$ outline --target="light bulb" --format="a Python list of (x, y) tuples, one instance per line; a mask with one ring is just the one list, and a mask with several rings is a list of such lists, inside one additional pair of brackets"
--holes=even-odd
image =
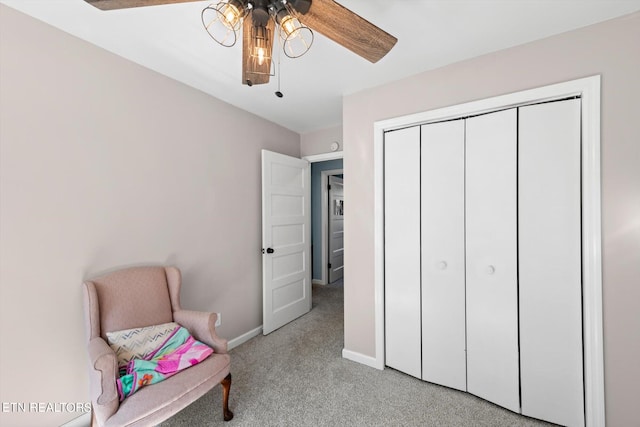
[(263, 66), (265, 57), (265, 52), (264, 48), (258, 48), (258, 64)]
[(281, 24), (282, 28), (285, 32), (287, 36), (290, 36), (296, 29), (293, 18), (289, 15), (281, 21)]
[(234, 28), (237, 24), (240, 17), (240, 13), (236, 6), (232, 4), (226, 4), (226, 6), (223, 13), (225, 17), (226, 21), (226, 25), (230, 28)]

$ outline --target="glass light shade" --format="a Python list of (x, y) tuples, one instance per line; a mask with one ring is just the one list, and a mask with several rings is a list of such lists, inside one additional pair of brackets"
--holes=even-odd
[(232, 46), (236, 43), (238, 33), (241, 27), (242, 19), (245, 13), (242, 3), (236, 0), (232, 0), (228, 2), (220, 2), (215, 5), (211, 4), (202, 11), (202, 22), (209, 35), (217, 42), (222, 45), (228, 47)]

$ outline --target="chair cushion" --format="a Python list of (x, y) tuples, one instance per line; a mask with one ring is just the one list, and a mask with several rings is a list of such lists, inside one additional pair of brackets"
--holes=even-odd
[(143, 359), (162, 345), (165, 341), (179, 326), (176, 322), (172, 322), (162, 324), (139, 328), (128, 329), (119, 331), (107, 332), (107, 341), (116, 354), (118, 362), (118, 366), (125, 366), (132, 358)]

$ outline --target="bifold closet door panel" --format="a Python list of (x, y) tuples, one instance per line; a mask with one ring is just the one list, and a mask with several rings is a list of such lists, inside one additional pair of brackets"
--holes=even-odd
[(384, 190), (385, 286), (385, 353), (386, 365), (421, 379), (420, 264), (420, 126), (409, 128), (385, 133), (384, 146)]
[(581, 129), (581, 108), (579, 99), (574, 99), (524, 107), (520, 108), (519, 137), (519, 239), (520, 331), (522, 414), (563, 425), (574, 426), (584, 425), (581, 257)]
[(467, 388), (469, 392), (519, 413), (518, 321), (517, 292), (517, 115), (516, 108), (466, 119), (466, 258), (467, 346)]
[(422, 375), (423, 380), (466, 391), (465, 316), (464, 189), (464, 138), (465, 126), (464, 119), (421, 126), (421, 176), (422, 282)]

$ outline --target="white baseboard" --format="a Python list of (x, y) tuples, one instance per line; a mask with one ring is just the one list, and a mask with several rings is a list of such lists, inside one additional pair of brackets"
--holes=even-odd
[(322, 285), (326, 285), (326, 284), (323, 280), (319, 279), (312, 279), (312, 284)]
[(342, 357), (349, 360), (354, 361), (379, 370), (383, 370), (384, 368), (383, 363), (376, 358), (369, 356), (356, 352), (345, 349), (343, 349), (342, 353)]
[(228, 351), (246, 342), (256, 336), (260, 335), (263, 329), (262, 325), (258, 327), (245, 333), (240, 336), (228, 341)]
[(60, 426), (61, 427), (90, 427), (91, 423), (91, 414), (92, 413), (88, 412)]

